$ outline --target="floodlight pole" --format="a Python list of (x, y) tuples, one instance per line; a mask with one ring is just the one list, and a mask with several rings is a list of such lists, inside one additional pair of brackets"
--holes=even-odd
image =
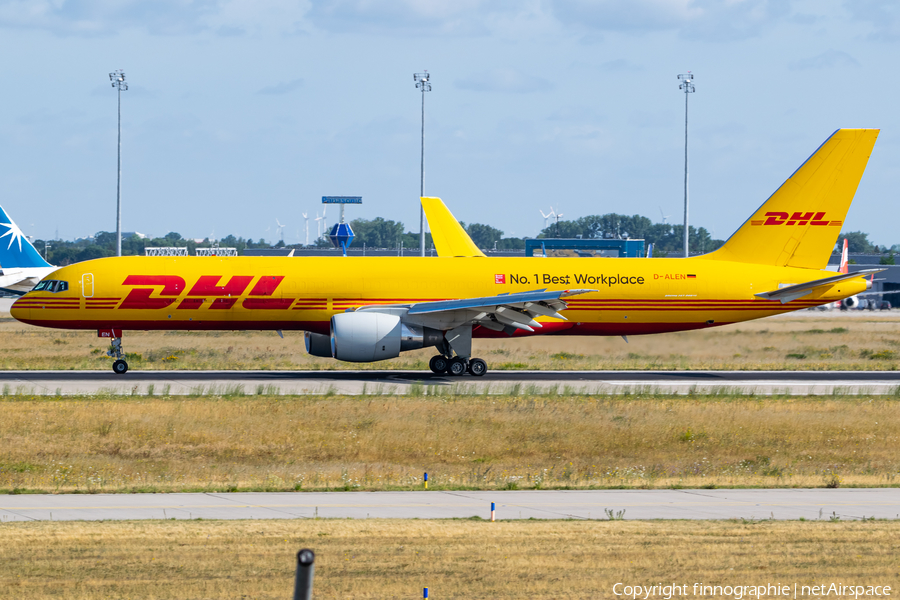
[(688, 181), (688, 94), (695, 92), (695, 87), (692, 82), (693, 78), (693, 74), (689, 71), (687, 74), (678, 74), (677, 78), (683, 82), (679, 85), (679, 89), (683, 90), (685, 94), (685, 164), (684, 187), (684, 254), (685, 258), (689, 257), (689, 204)]
[(118, 103), (118, 139), (117, 162), (117, 205), (116, 234), (117, 256), (122, 256), (121, 215), (121, 91), (127, 91), (128, 86), (125, 80), (125, 74), (123, 70), (117, 70), (109, 74), (113, 87), (117, 89)]
[[(421, 110), (421, 150), (420, 173), (420, 197), (424, 196), (424, 144), (425, 92), (431, 91), (430, 75), (426, 70), (422, 73), (414, 73), (414, 80), (416, 83), (416, 88), (421, 90), (422, 95)], [(425, 257), (425, 225), (424, 208), (421, 204), (420, 199), (420, 256)]]

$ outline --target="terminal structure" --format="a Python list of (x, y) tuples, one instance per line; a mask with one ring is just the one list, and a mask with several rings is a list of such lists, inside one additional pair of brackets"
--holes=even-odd
[(525, 240), (525, 256), (571, 256), (594, 257), (640, 257), (644, 255), (644, 239), (616, 239), (570, 238), (530, 238)]

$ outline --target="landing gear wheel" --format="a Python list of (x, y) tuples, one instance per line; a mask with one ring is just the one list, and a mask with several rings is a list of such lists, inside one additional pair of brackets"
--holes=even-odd
[(466, 361), (458, 357), (451, 360), (447, 370), (448, 374), (455, 376), (460, 376), (464, 374), (467, 370)]
[(120, 359), (113, 362), (113, 371), (117, 374), (123, 374), (127, 372), (128, 368), (127, 361)]
[(485, 361), (478, 358), (469, 360), (468, 371), (471, 375), (478, 377), (485, 375), (487, 371), (487, 365)]
[(449, 360), (442, 355), (436, 355), (430, 359), (429, 367), (431, 371), (437, 374), (441, 374), (446, 373), (449, 365)]

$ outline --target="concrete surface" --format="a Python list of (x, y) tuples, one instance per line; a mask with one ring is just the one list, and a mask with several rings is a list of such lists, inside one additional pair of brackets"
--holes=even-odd
[(644, 490), (443, 492), (439, 491), (395, 492), (198, 493), (178, 494), (14, 495), (0, 496), (0, 521), (65, 520), (204, 519), (385, 518), (414, 518), (425, 519), (478, 517), (490, 519), (490, 502), (496, 503), (498, 519), (607, 519), (606, 509), (616, 512), (624, 510), (624, 519), (800, 519), (827, 519), (835, 517), (846, 520), (874, 517), (881, 519), (900, 519), (900, 488), (863, 489)]
[(446, 393), (511, 394), (546, 393), (600, 394), (653, 393), (684, 394), (736, 393), (766, 395), (897, 394), (900, 389), (900, 371), (526, 371), (493, 371), (483, 377), (435, 375), (429, 371), (350, 370), (332, 371), (130, 371), (122, 376), (109, 371), (0, 371), (0, 388), (6, 393), (50, 395), (97, 394), (147, 394), (152, 386), (156, 395), (244, 394), (322, 394), (328, 392), (340, 394), (433, 394)]

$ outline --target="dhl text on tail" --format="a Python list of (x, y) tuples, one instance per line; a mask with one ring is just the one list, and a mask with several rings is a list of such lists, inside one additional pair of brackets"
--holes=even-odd
[(308, 352), (355, 363), (390, 359), (407, 350), (434, 346), (438, 352), (429, 363), (434, 372), (485, 374), (487, 363), (472, 356), (472, 337), (543, 335), (638, 335), (704, 328), (750, 320), (836, 301), (866, 290), (869, 284), (864, 277), (875, 270), (836, 274), (824, 270), (878, 135), (877, 129), (840, 129), (827, 139), (719, 249), (706, 255), (680, 259), (628, 258), (486, 258), (438, 198), (423, 198), (439, 257), (121, 257), (92, 260), (57, 269), (13, 305), (12, 316), (25, 323), (54, 328), (97, 330), (100, 337), (110, 337), (114, 371), (127, 372), (121, 343), (123, 330), (186, 330), (237, 329), (305, 331)]

